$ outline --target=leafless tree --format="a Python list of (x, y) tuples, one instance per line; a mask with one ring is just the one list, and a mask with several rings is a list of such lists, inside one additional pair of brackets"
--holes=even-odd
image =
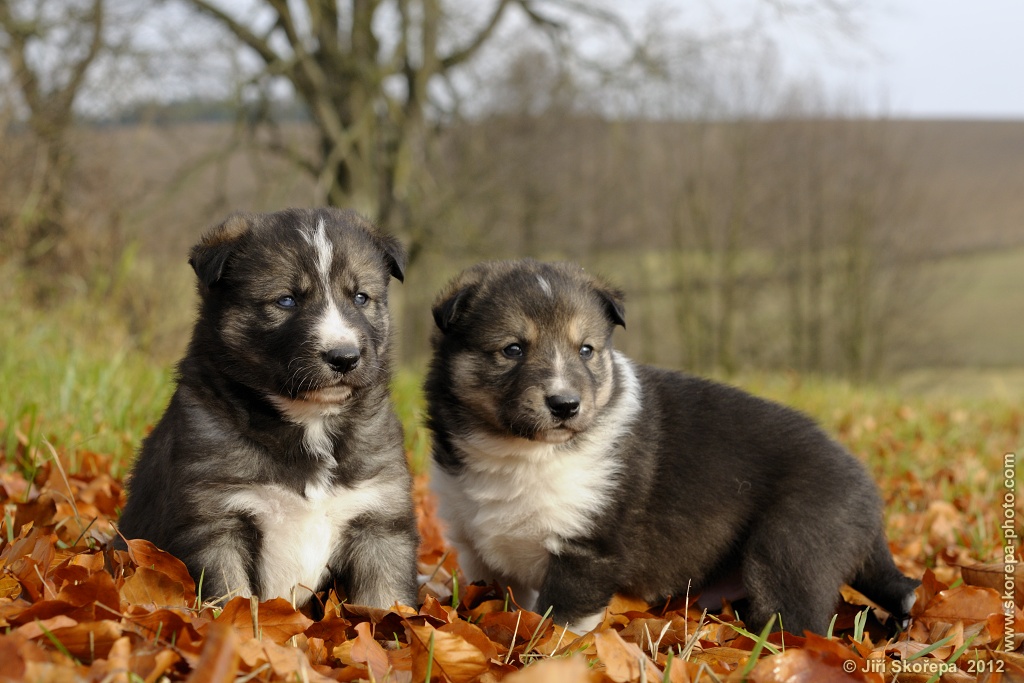
[[(68, 137), (73, 123), (75, 102), (82, 90), (89, 70), (103, 51), (106, 16), (104, 0), (78, 0), (66, 2), (19, 2), (15, 0), (0, 0), (0, 44), (12, 79), (26, 112), (27, 125), (35, 141), (30, 183), (9, 231), (23, 233), (23, 243), (29, 247), (25, 258), (30, 265), (60, 259), (59, 254), (67, 230), (64, 222), (65, 200), (73, 156)], [(45, 58), (39, 53), (43, 49), (48, 53)]]
[[(458, 72), (482, 53), (506, 22), (518, 21), (523, 30), (538, 30), (566, 43), (567, 21), (577, 14), (617, 25), (614, 15), (573, 0), (495, 0), (486, 4), (483, 14), (440, 0), (311, 0), (301, 3), (282, 0), (258, 0), (243, 12), (215, 0), (184, 0), (190, 6), (219, 24), (251, 51), (260, 61), (252, 82), (269, 88), (283, 80), (307, 107), (319, 141), (313, 154), (277, 136), (267, 144), (317, 178), (315, 202), (353, 206), (385, 224), (408, 229), (412, 221), (409, 213), (418, 196), (433, 191), (429, 175), (422, 173), (434, 151), (436, 118), (430, 115), (449, 106), (452, 92), (458, 91)], [(423, 237), (407, 230), (414, 252)]]

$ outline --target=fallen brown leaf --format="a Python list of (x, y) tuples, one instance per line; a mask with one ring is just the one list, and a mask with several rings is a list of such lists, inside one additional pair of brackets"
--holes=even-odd
[(412, 677), (413, 681), (427, 681), (427, 669), (430, 668), (429, 681), (448, 681), (452, 683), (468, 683), (484, 672), (489, 668), (489, 662), (482, 652), (462, 637), (456, 634), (437, 630), (430, 626), (418, 626), (407, 622), (406, 629), (413, 656)]
[(200, 658), (192, 673), (187, 680), (191, 683), (228, 683), (234, 680), (235, 675), (239, 668), (240, 656), (238, 648), (238, 638), (230, 624), (214, 622), (207, 631)]
[(503, 683), (595, 683), (601, 680), (600, 674), (592, 670), (587, 666), (586, 659), (580, 655), (566, 658), (543, 659), (516, 672), (503, 679)]
[(162, 571), (140, 566), (133, 575), (126, 579), (121, 589), (121, 597), (130, 605), (141, 605), (153, 608), (182, 607), (190, 606), (186, 600), (184, 587), (180, 581), (176, 580)]
[(1013, 583), (1014, 589), (1013, 598), (1016, 605), (1019, 609), (1024, 609), (1024, 562), (1016, 562), (1008, 566), (1012, 570), (1007, 574), (1007, 565), (1003, 563), (978, 564), (959, 567), (965, 584), (993, 589), (998, 593), (1003, 594), (1008, 577)]
[(917, 617), (922, 623), (929, 624), (939, 621), (951, 624), (960, 621), (967, 623), (974, 623), (987, 620), (990, 615), (1003, 612), (999, 595), (994, 589), (963, 585), (954, 588), (941, 591), (928, 603)]
[(372, 636), (370, 632), (370, 625), (365, 621), (356, 626), (357, 637), (353, 642), (351, 653), (352, 660), (367, 667), (376, 681), (384, 681), (392, 668), (387, 653), (383, 648)]
[(662, 674), (636, 644), (628, 643), (615, 631), (610, 629), (595, 633), (595, 641), (598, 657), (605, 667), (605, 673), (609, 678), (617, 683), (628, 683), (642, 678), (649, 681), (660, 680)]
[(227, 624), (233, 627), (240, 639), (246, 639), (255, 637), (269, 640), (278, 644), (283, 644), (290, 638), (303, 632), (312, 624), (312, 620), (293, 608), (285, 599), (277, 598), (258, 604), (258, 632), (254, 632), (254, 624), (252, 619), (251, 604), (248, 598), (236, 597), (229, 601), (214, 623)]
[(157, 547), (148, 541), (141, 539), (132, 539), (127, 541), (129, 555), (137, 565), (160, 572), (182, 585), (184, 599), (188, 605), (194, 604), (196, 598), (195, 585), (184, 564), (179, 559)]

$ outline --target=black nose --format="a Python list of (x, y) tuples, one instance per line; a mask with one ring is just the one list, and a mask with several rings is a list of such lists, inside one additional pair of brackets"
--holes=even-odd
[(552, 395), (546, 397), (546, 403), (552, 415), (560, 419), (568, 419), (574, 416), (579, 412), (580, 404), (580, 397), (576, 395), (562, 394), (564, 395)]
[(360, 358), (360, 352), (358, 348), (354, 346), (345, 346), (328, 350), (323, 353), (323, 358), (326, 364), (333, 370), (340, 373), (345, 373), (351, 371), (358, 365)]

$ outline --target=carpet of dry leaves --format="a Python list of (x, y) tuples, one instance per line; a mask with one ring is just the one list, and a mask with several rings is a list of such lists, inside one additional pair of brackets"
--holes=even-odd
[(1024, 681), (1022, 594), (1015, 594), (1013, 652), (1003, 651), (1005, 627), (1010, 623), (1002, 603), (1003, 565), (977, 564), (958, 531), (977, 522), (993, 533), (1001, 516), (997, 500), (978, 511), (979, 500), (940, 501), (931, 482), (909, 479), (882, 487), (903, 497), (903, 510), (890, 519), (893, 551), (903, 571), (923, 578), (910, 629), (892, 636), (871, 611), (860, 629), (854, 623), (866, 599), (847, 589), (832, 637), (773, 633), (766, 643), (745, 633), (730, 605), (710, 616), (680, 600), (654, 606), (617, 598), (597, 631), (579, 638), (533, 613), (521, 611), (494, 587), (453, 587), (454, 558), (445, 548), (425, 481), (416, 481), (421, 535), (420, 569), (425, 578), (418, 609), (375, 610), (346, 604), (332, 593), (324, 598), (325, 617), (318, 621), (281, 599), (258, 604), (238, 597), (221, 604), (204, 602), (181, 562), (144, 541), (131, 541), (128, 551), (112, 550), (109, 543), (125, 493), (104, 455), (77, 451), (73, 463), (57, 449), (47, 458), (23, 452), (17, 456), (41, 462), (29, 481), (18, 467), (0, 473), (0, 681), (377, 681), (506, 681), (513, 683), (748, 681)]

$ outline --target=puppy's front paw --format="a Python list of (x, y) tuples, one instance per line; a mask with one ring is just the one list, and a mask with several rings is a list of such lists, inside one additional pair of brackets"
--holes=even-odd
[(594, 614), (580, 618), (568, 624), (568, 630), (576, 635), (581, 636), (593, 630), (603, 622), (606, 610), (603, 609)]

